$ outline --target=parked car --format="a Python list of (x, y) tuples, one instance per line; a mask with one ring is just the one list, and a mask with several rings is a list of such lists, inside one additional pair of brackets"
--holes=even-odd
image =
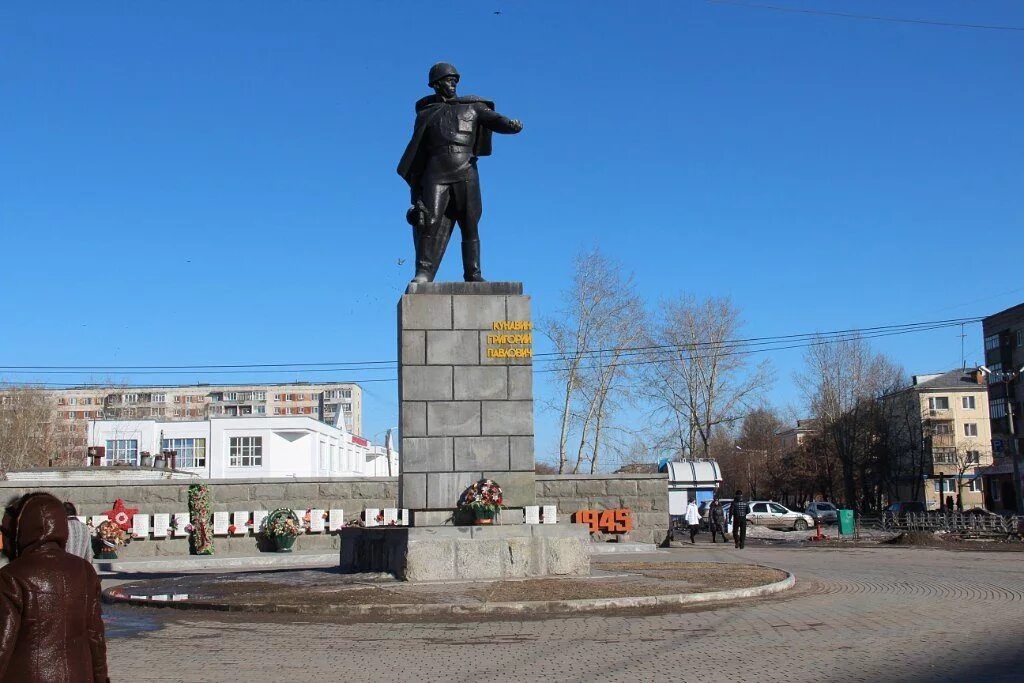
[(834, 504), (827, 502), (818, 502), (810, 502), (805, 508), (804, 512), (815, 520), (825, 524), (835, 524), (838, 520), (838, 511)]
[(751, 501), (751, 511), (747, 516), (748, 524), (763, 526), (776, 529), (804, 531), (814, 524), (814, 519), (809, 515), (793, 511), (778, 503), (771, 501)]
[(927, 512), (926, 503), (919, 501), (907, 501), (905, 502), (895, 502), (890, 504), (886, 509), (887, 513), (895, 514), (916, 513), (923, 513)]

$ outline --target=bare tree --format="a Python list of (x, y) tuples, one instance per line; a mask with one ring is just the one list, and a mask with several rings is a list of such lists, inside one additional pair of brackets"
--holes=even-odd
[(29, 386), (12, 386), (0, 392), (0, 478), (5, 478), (8, 471), (31, 467), (74, 463), (79, 425), (75, 421), (63, 419), (57, 408), (56, 400), (51, 394), (41, 389)]
[(795, 378), (803, 392), (813, 415), (820, 421), (824, 439), (823, 445), (833, 450), (841, 467), (843, 493), (847, 504), (860, 508), (878, 499), (877, 478), (877, 457), (882, 453), (878, 448), (880, 414), (876, 399), (902, 385), (903, 371), (883, 355), (875, 353), (865, 341), (858, 337), (849, 337), (836, 341), (818, 338), (805, 353), (805, 370)]
[(749, 353), (732, 343), (741, 327), (739, 311), (729, 299), (711, 298), (699, 302), (688, 295), (662, 303), (657, 321), (649, 324), (643, 386), (666, 435), (666, 443), (671, 442), (680, 457), (709, 457), (710, 445), (716, 431), (736, 421), (760, 403), (762, 393), (773, 380), (768, 361), (752, 366)]
[[(642, 339), (642, 303), (635, 290), (632, 275), (623, 273), (622, 266), (595, 249), (577, 257), (572, 285), (564, 295), (564, 305), (554, 316), (541, 321), (539, 328), (553, 343), (558, 355), (556, 378), (559, 388), (558, 398), (552, 407), (560, 412), (558, 459), (558, 473), (583, 471), (588, 465), (591, 472), (596, 470), (620, 401), (628, 398), (627, 385), (628, 375), (623, 356)], [(569, 442), (574, 436), (578, 439), (574, 456), (570, 457)]]

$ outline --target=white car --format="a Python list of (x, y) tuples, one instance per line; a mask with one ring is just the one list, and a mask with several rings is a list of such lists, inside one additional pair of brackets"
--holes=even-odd
[(784, 530), (804, 531), (814, 525), (814, 519), (809, 515), (793, 511), (780, 504), (770, 501), (750, 501), (750, 512), (746, 517), (749, 524)]

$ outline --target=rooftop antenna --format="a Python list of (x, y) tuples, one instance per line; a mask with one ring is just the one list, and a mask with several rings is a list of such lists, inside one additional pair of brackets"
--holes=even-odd
[(960, 324), (961, 328), (960, 338), (961, 340), (961, 349), (962, 369), (966, 371), (966, 365), (964, 345), (965, 332), (964, 331), (964, 324), (963, 322)]

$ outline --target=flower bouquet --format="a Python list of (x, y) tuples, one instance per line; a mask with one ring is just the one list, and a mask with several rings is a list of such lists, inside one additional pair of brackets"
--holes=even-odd
[(127, 544), (131, 540), (129, 536), (117, 523), (108, 520), (101, 523), (96, 529), (95, 543), (96, 557), (99, 559), (117, 559), (117, 549)]
[(260, 534), (274, 543), (278, 552), (290, 552), (297, 536), (303, 532), (303, 526), (295, 512), (287, 508), (280, 508), (272, 512), (266, 517), (261, 525)]
[(463, 493), (458, 504), (459, 509), (472, 514), (477, 524), (492, 524), (494, 519), (499, 513), (503, 505), (502, 489), (494, 480), (482, 479), (470, 485)]

